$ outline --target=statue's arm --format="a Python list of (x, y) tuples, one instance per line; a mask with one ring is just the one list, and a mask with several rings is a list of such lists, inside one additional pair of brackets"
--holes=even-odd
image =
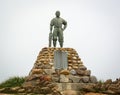
[(50, 25), (50, 31), (52, 34), (53, 27), (54, 23), (53, 25), (53, 20), (51, 20)]
[(63, 23), (64, 25), (63, 30), (65, 30), (67, 26), (67, 21), (64, 20)]
[(52, 30), (53, 26), (51, 24), (50, 26), (50, 32), (52, 32)]

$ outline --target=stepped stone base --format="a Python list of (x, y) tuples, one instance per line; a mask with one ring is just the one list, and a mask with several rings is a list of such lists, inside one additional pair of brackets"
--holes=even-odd
[[(89, 84), (90, 85), (92, 85), (92, 83), (96, 83), (97, 81), (97, 80), (95, 76), (91, 76), (91, 71), (86, 68), (81, 60), (81, 59), (78, 54), (75, 50), (76, 49), (70, 48), (52, 48), (44, 47), (39, 53), (33, 67), (30, 72), (26, 79), (25, 84), (24, 82), (23, 87), (29, 92), (33, 92), (43, 94), (41, 93), (47, 94), (53, 92), (54, 92), (55, 89), (59, 89), (61, 91), (68, 90), (68, 89), (72, 90), (76, 90), (77, 91), (81, 89), (83, 87)], [(54, 51), (58, 51), (57, 50), (68, 53), (67, 54), (67, 57), (68, 65), (67, 69), (62, 69), (56, 70), (54, 66)]]

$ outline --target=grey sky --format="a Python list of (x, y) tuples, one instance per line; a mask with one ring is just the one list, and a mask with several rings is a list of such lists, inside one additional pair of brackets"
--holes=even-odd
[(55, 11), (60, 9), (61, 13), (61, 17), (68, 21), (68, 26), (64, 33), (65, 38), (64, 47), (70, 47), (76, 49), (83, 62), (86, 67), (92, 71), (92, 75), (96, 75), (98, 79), (104, 80), (110, 78), (114, 79), (120, 77), (120, 39), (120, 0), (0, 0), (0, 82), (10, 77), (15, 76), (26, 76), (32, 68), (40, 50), (44, 47), (48, 46), (49, 23), (52, 18), (55, 17)]

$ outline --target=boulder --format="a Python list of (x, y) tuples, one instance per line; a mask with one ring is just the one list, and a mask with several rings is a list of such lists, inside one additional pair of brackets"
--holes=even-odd
[(69, 75), (69, 80), (72, 80), (73, 83), (79, 83), (80, 81), (80, 77), (78, 76)]
[(26, 82), (22, 85), (24, 88), (29, 88), (33, 87), (32, 82), (30, 81)]
[(49, 64), (44, 64), (44, 67), (42, 68), (47, 69), (51, 69), (51, 65)]
[(11, 88), (12, 91), (16, 91), (20, 89), (20, 87), (15, 87)]
[(76, 91), (70, 90), (65, 90), (64, 92), (63, 90), (63, 95), (78, 95)]
[(86, 70), (84, 73), (85, 76), (90, 76), (91, 72), (90, 70)]
[(43, 79), (45, 80), (43, 81), (51, 81), (52, 79), (53, 78), (49, 75), (45, 75)]
[(70, 70), (70, 74), (75, 75), (77, 74), (76, 70), (72, 69)]
[(55, 71), (52, 69), (44, 69), (44, 72), (49, 75), (50, 75)]
[(37, 80), (35, 79), (41, 78), (39, 77), (43, 75), (41, 74), (30, 74), (27, 78), (26, 76), (26, 81)]
[(94, 76), (90, 76), (90, 82), (93, 83), (97, 83), (97, 78)]
[(88, 83), (89, 81), (89, 77), (87, 76), (83, 76), (82, 79), (83, 83)]
[(78, 58), (75, 56), (72, 58), (75, 60)]
[(78, 69), (78, 66), (74, 66), (76, 65), (72, 66), (74, 70), (75, 69)]
[(111, 84), (112, 83), (112, 79), (109, 79), (105, 81), (105, 84)]
[(115, 92), (111, 90), (108, 90), (106, 91), (103, 92), (109, 95), (115, 95)]
[(42, 87), (41, 90), (42, 95), (43, 94), (47, 94), (51, 93), (51, 89), (48, 87)]
[(52, 76), (52, 81), (55, 82), (59, 82), (60, 78), (57, 76)]
[(25, 90), (24, 88), (21, 89), (20, 90), (19, 88), (18, 93), (22, 93), (26, 91)]
[(81, 70), (82, 69), (77, 69), (76, 72), (78, 75), (83, 76), (85, 75), (85, 71)]
[(0, 92), (4, 92), (5, 90), (5, 88), (1, 88), (0, 91)]
[(68, 76), (61, 74), (60, 77), (60, 82), (69, 82), (69, 80)]
[(69, 75), (69, 71), (67, 70), (63, 70), (59, 72), (61, 73), (59, 74), (68, 75)]
[(83, 64), (79, 64), (78, 68), (81, 70), (86, 70), (87, 69)]
[(43, 69), (32, 69), (32, 74), (39, 74), (43, 73)]

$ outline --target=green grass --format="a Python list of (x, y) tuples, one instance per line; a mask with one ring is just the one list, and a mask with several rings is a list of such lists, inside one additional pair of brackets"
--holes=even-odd
[(104, 80), (99, 80), (98, 82), (99, 84), (103, 84), (104, 82)]
[(25, 81), (25, 77), (12, 77), (8, 79), (7, 80), (1, 83), (0, 84), (0, 88), (11, 87), (21, 86), (24, 82)]

